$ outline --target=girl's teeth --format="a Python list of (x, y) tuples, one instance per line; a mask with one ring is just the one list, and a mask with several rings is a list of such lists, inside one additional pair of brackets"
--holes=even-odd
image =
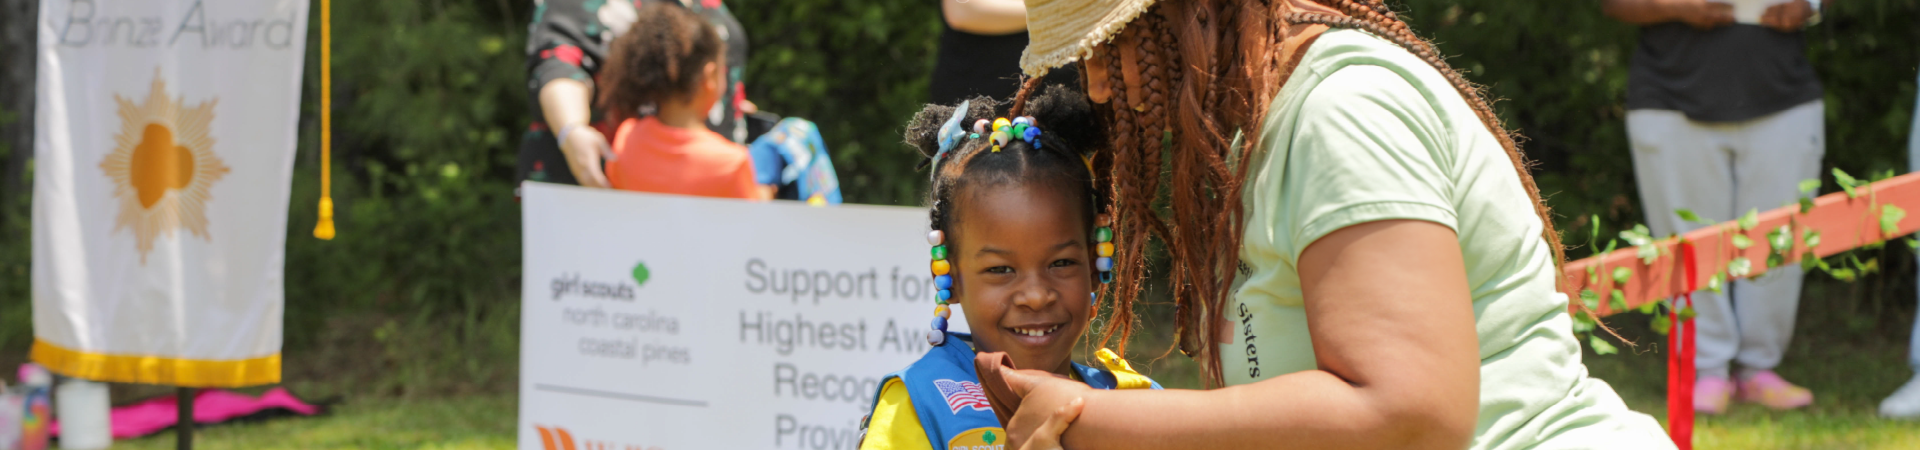
[(1057, 330), (1061, 325), (1057, 325), (1046, 330), (1028, 329), (1014, 329), (1017, 333), (1029, 336), (1040, 337)]

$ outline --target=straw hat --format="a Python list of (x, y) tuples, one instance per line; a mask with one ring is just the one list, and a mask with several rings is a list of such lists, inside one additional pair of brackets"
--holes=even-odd
[(1026, 0), (1029, 43), (1022, 55), (1020, 66), (1028, 76), (1042, 76), (1049, 70), (1090, 56), (1093, 47), (1111, 40), (1122, 28), (1153, 4), (1155, 0)]

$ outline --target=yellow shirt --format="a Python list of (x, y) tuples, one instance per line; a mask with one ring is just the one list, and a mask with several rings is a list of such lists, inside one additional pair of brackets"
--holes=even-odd
[[(863, 450), (934, 450), (917, 416), (904, 383), (898, 378), (890, 378), (882, 387), (880, 396), (868, 421), (867, 433), (860, 447)], [(1134, 371), (1126, 361), (1120, 359), (1107, 349), (1101, 349), (1096, 355), (1106, 368), (1113, 373), (1119, 389), (1151, 388), (1152, 382), (1149, 378)], [(1070, 374), (1078, 381), (1077, 374)]]

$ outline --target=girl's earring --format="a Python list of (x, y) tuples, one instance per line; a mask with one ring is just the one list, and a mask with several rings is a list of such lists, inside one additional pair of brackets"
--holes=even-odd
[(928, 242), (932, 246), (930, 254), (932, 260), (931, 269), (937, 291), (935, 312), (936, 316), (931, 322), (932, 332), (928, 334), (929, 345), (938, 346), (945, 342), (948, 320), (951, 315), (949, 304), (952, 296), (953, 279), (950, 272), (952, 268), (948, 260), (948, 248), (944, 243), (944, 232), (936, 229), (928, 233)]

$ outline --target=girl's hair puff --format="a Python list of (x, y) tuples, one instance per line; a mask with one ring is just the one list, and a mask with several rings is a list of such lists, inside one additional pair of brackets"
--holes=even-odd
[(691, 95), (702, 81), (705, 64), (719, 62), (726, 45), (712, 24), (683, 7), (659, 2), (643, 2), (638, 8), (638, 16), (629, 31), (616, 38), (609, 47), (608, 61), (598, 78), (600, 90), (598, 101), (600, 107), (611, 112), (615, 121), (639, 115), (641, 108)]

